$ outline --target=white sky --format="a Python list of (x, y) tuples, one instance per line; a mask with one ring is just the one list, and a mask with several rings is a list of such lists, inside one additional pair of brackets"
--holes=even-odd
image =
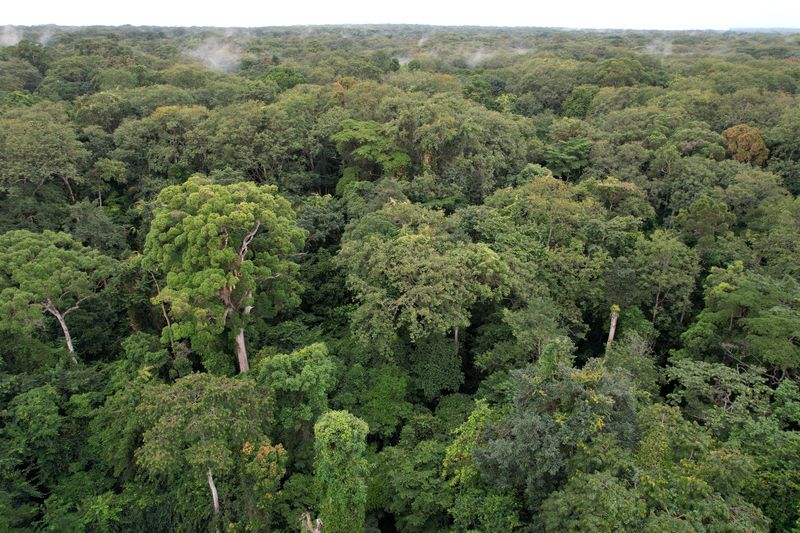
[(0, 25), (36, 25), (41, 24), (82, 25), (240, 26), (250, 27), (278, 25), (403, 23), (446, 25), (535, 26), (582, 28), (666, 29), (728, 29), (732, 27), (800, 28), (800, 0), (517, 0), (447, 1), (425, 0), (216, 0), (174, 1), (170, 0), (4, 0), (0, 13)]

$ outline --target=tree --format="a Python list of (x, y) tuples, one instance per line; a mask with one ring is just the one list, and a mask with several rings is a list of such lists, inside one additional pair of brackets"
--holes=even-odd
[(336, 143), (339, 152), (347, 163), (365, 165), (367, 177), (382, 173), (391, 174), (402, 176), (411, 163), (410, 157), (397, 146), (383, 130), (383, 126), (379, 123), (372, 121), (357, 121), (350, 119), (341, 122), (341, 130), (329, 138)]
[(632, 446), (637, 433), (636, 400), (629, 376), (619, 369), (607, 370), (600, 359), (592, 359), (582, 370), (572, 367), (571, 347), (565, 342), (549, 344), (536, 364), (512, 372), (507, 415), (488, 424), (482, 436), (484, 440), (472, 452), (482, 477), (502, 490), (514, 490), (524, 493), (527, 508), (535, 511), (549, 493), (560, 488), (574, 471), (574, 458), (597, 440), (609, 435), (624, 445)]
[(282, 431), (281, 441), (286, 445), (296, 461), (301, 453), (297, 450), (293, 449), (292, 445), (299, 446), (312, 443), (313, 424), (328, 408), (328, 394), (335, 384), (335, 366), (324, 343), (316, 343), (288, 354), (265, 355), (258, 367), (259, 379), (275, 393), (277, 410), (276, 418)]
[(632, 261), (637, 277), (637, 284), (645, 303), (649, 306), (652, 324), (666, 325), (677, 318), (680, 322), (691, 307), (690, 298), (699, 269), (697, 252), (689, 248), (668, 232), (661, 230), (656, 230), (649, 239), (639, 238), (632, 256)]
[(297, 269), (290, 256), (303, 246), (305, 233), (295, 225), (295, 215), (289, 203), (277, 194), (275, 186), (261, 186), (251, 183), (237, 183), (229, 185), (214, 185), (206, 177), (194, 176), (182, 185), (165, 188), (159, 195), (144, 250), (146, 263), (167, 273), (166, 284), (156, 300), (170, 305), (170, 313), (175, 321), (171, 327), (175, 340), (190, 338), (194, 348), (206, 356), (205, 365), (217, 371), (229, 368), (217, 350), (215, 357), (215, 338), (227, 328), (233, 329), (239, 372), (249, 371), (245, 334), (253, 309), (267, 316), (286, 304), (296, 301), (296, 282), (292, 279)]
[(381, 210), (365, 217), (348, 229), (339, 256), (339, 264), (348, 269), (348, 283), (360, 304), (354, 315), (354, 325), (363, 339), (386, 350), (392, 337), (405, 327), (412, 342), (437, 334), (453, 333), (457, 340), (458, 330), (469, 325), (470, 309), (477, 301), (497, 298), (505, 291), (504, 280), (507, 268), (496, 253), (484, 244), (460, 243), (448, 236), (443, 214), (407, 203), (392, 202)]
[[(169, 479), (173, 488), (189, 492), (176, 498), (176, 502), (190, 502), (192, 493), (202, 484), (207, 484), (207, 503), (201, 516), (220, 526), (222, 514), (231, 520), (242, 520), (258, 527), (268, 527), (270, 502), (284, 472), (285, 452), (281, 444), (272, 444), (264, 431), (271, 420), (272, 399), (249, 380), (214, 376), (209, 374), (191, 374), (170, 385), (156, 385), (145, 389), (136, 411), (144, 429), (142, 445), (136, 450), (136, 463), (152, 480)], [(176, 509), (177, 515), (193, 508)], [(197, 517), (184, 516), (182, 520), (197, 520)]]
[(647, 512), (646, 505), (636, 491), (627, 487), (612, 475), (606, 472), (599, 472), (590, 474), (579, 474), (572, 477), (564, 488), (551, 494), (542, 506), (542, 518), (547, 532), (573, 532), (588, 531), (607, 532), (640, 530)]
[(42, 103), (32, 108), (7, 114), (0, 119), (0, 193), (15, 196), (35, 195), (46, 185), (55, 180), (65, 188), (69, 200), (74, 203), (76, 199), (73, 186), (82, 181), (81, 171), (89, 153), (78, 140), (73, 125), (66, 120), (66, 113), (63, 107), (50, 103)]
[(727, 151), (734, 160), (759, 166), (763, 165), (769, 155), (769, 151), (761, 134), (758, 129), (744, 124), (740, 124), (724, 130), (722, 134), (727, 143)]
[(160, 177), (182, 177), (187, 175), (194, 165), (187, 147), (191, 132), (208, 117), (208, 110), (201, 106), (164, 105), (155, 109), (146, 117), (139, 119), (127, 118), (114, 132), (114, 142), (116, 147), (111, 154), (112, 158), (122, 161), (127, 165), (128, 172), (133, 176), (140, 179), (148, 173), (152, 173)]
[(366, 446), (365, 440), (369, 429), (366, 423), (346, 411), (329, 411), (322, 416), (314, 426), (316, 458), (316, 477), (320, 498), (320, 516), (326, 532), (339, 533), (356, 533), (364, 531), (365, 519), (367, 463), (364, 457)]
[(800, 367), (800, 346), (796, 335), (800, 322), (800, 287), (794, 279), (787, 277), (781, 280), (744, 269), (742, 261), (737, 261), (724, 268), (713, 267), (705, 283), (705, 306), (693, 324), (681, 336), (684, 348), (679, 355), (697, 358), (716, 358), (725, 362), (748, 361), (773, 367), (783, 373)]
[(6, 232), (0, 238), (0, 288), (3, 302), (0, 306), (0, 312), (5, 320), (27, 327), (41, 323), (43, 313), (47, 313), (56, 319), (61, 329), (68, 351), (73, 362), (77, 363), (73, 339), (66, 320), (69, 315), (78, 310), (85, 301), (100, 294), (113, 273), (116, 262), (93, 249), (82, 246), (67, 234), (47, 231), (40, 234), (22, 230)]

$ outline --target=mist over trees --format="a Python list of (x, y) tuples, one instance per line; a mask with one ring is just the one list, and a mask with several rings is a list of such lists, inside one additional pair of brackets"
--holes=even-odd
[(398, 25), (239, 29), (5, 27), (0, 44), (0, 531), (517, 532), (790, 532), (800, 530), (800, 47), (798, 34), (729, 32), (623, 32), (435, 27)]

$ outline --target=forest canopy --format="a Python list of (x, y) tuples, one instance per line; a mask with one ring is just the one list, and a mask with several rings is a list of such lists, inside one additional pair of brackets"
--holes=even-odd
[(799, 532), (800, 526), (800, 33), (580, 31), (396, 25), (238, 29), (129, 27), (16, 27), (16, 41), (0, 47), (0, 531), (503, 532)]

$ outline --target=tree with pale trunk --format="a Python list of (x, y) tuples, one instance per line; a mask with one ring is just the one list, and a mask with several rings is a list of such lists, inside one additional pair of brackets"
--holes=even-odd
[(291, 260), (304, 243), (305, 232), (296, 225), (295, 214), (287, 200), (278, 195), (274, 186), (245, 183), (219, 185), (204, 177), (194, 176), (181, 185), (166, 188), (159, 194), (144, 251), (146, 265), (166, 273), (166, 284), (154, 300), (168, 305), (173, 320), (170, 332), (165, 331), (165, 336), (172, 335), (175, 340), (190, 339), (194, 350), (202, 356), (205, 367), (216, 372), (228, 372), (231, 367), (225, 348), (218, 344), (219, 337), (226, 331), (233, 337), (239, 372), (250, 371), (245, 334), (255, 312), (268, 317), (283, 306), (297, 302), (295, 274), (298, 266)]
[[(216, 524), (239, 522), (243, 530), (268, 531), (273, 498), (285, 470), (286, 452), (281, 444), (273, 444), (265, 433), (265, 427), (270, 423), (273, 404), (271, 396), (249, 379), (195, 373), (179, 379), (172, 385), (154, 385), (145, 389), (137, 409), (137, 415), (143, 428), (142, 445), (135, 451), (136, 461), (145, 478), (156, 483), (171, 480), (170, 486), (178, 493), (169, 495), (175, 499), (178, 513), (203, 509), (201, 521)], [(192, 502), (185, 510), (180, 504)]]
[(62, 332), (67, 350), (73, 363), (77, 363), (73, 335), (68, 326), (67, 319), (70, 314), (80, 309), (83, 304), (103, 291), (114, 270), (116, 261), (91, 248), (85, 247), (67, 234), (48, 231), (36, 233), (25, 230), (9, 231), (0, 236), (0, 319), (4, 324), (23, 328), (44, 327), (44, 319), (47, 314), (57, 321)]

